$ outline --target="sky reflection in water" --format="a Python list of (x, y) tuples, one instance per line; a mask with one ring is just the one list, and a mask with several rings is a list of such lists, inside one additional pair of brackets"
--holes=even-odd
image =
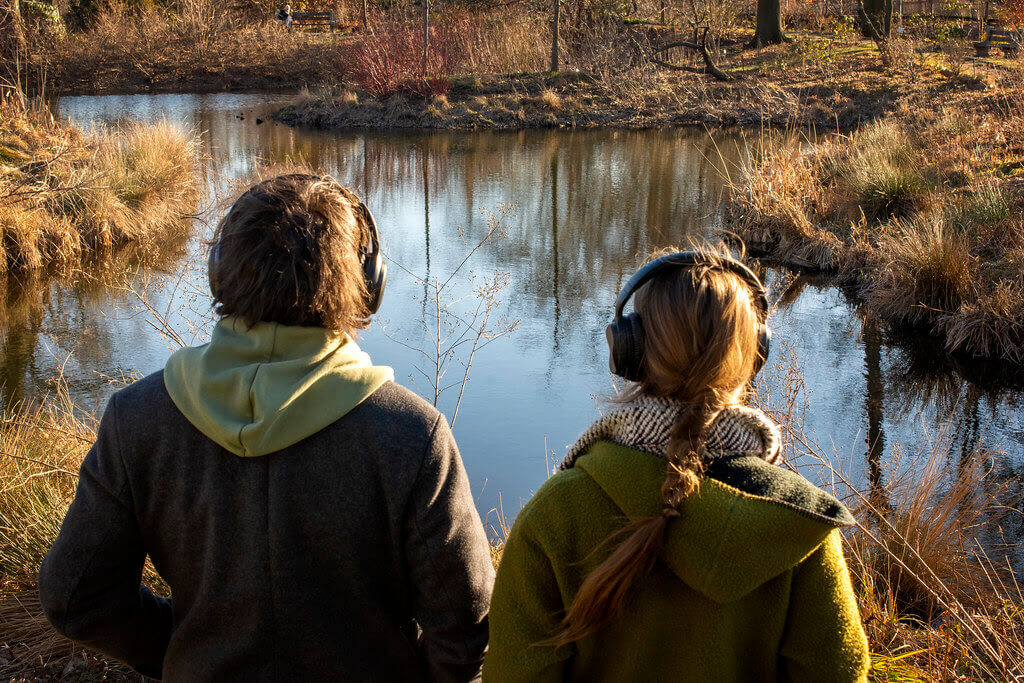
[[(319, 133), (254, 122), (289, 96), (221, 94), (62, 98), (56, 105), (61, 114), (81, 123), (164, 117), (202, 131), (203, 181), (209, 204), (231, 193), (259, 159), (270, 162), (304, 161), (327, 170), (358, 192), (375, 213), (389, 257), (414, 274), (445, 277), (463, 257), (465, 240), (478, 239), (487, 230), (483, 212), (504, 202), (517, 204), (506, 241), (478, 253), (472, 265), (479, 275), (502, 269), (513, 276), (500, 313), (522, 321), (514, 335), (491, 344), (477, 356), (455, 429), (482, 515), (500, 504), (512, 515), (543, 481), (548, 467), (598, 413), (601, 398), (610, 394), (604, 331), (617, 290), (638, 264), (636, 256), (718, 226), (721, 185), (715, 167), (735, 160), (743, 143), (738, 135), (690, 131), (530, 131), (506, 133)], [(865, 329), (845, 294), (808, 275), (792, 281), (782, 271), (761, 269), (780, 305), (771, 320), (776, 340), (772, 360), (796, 357), (806, 384), (805, 428), (861, 483), (885, 469), (869, 466), (869, 452), (882, 464), (894, 442), (913, 453), (939, 436), (941, 425), (952, 424), (953, 458), (965, 457), (981, 442), (1002, 446), (997, 465), (1003, 474), (1014, 474), (1024, 457), (1020, 388), (993, 381), (975, 368), (955, 368), (940, 354), (929, 355), (916, 344), (894, 343), (876, 329)], [(23, 284), (8, 283), (0, 373), (6, 403), (44, 394), (63, 363), (73, 394), (88, 409), (100, 409), (114, 386), (109, 379), (133, 371), (144, 374), (160, 369), (171, 348), (152, 331), (132, 294), (98, 285), (70, 284), (38, 277)], [(381, 317), (396, 336), (413, 345), (422, 345), (423, 287), (393, 266)], [(398, 380), (410, 387), (416, 353), (390, 340), (376, 325), (362, 335), (361, 345), (381, 364), (394, 366)], [(205, 287), (201, 265), (202, 245), (218, 215), (213, 211), (163, 268), (172, 272), (186, 268), (188, 285), (199, 292)], [(184, 305), (175, 323), (201, 320), (209, 301), (159, 287), (152, 292), (158, 307)], [(457, 390), (443, 396), (440, 408), (451, 415)]]

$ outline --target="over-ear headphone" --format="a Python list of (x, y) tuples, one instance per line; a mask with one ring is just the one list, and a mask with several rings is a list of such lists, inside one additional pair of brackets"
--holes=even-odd
[[(380, 309), (387, 280), (387, 265), (384, 261), (381, 250), (379, 233), (373, 215), (363, 202), (358, 201), (358, 210), (361, 214), (367, 227), (369, 243), (360, 246), (360, 257), (363, 269), (368, 294), (366, 303), (369, 314), (374, 314)], [(208, 259), (208, 273), (211, 291), (216, 299), (218, 286), (216, 265), (220, 255), (220, 241), (212, 245)], [(242, 195), (243, 197), (251, 193), (251, 189)]]
[(367, 301), (367, 307), (370, 314), (376, 313), (380, 308), (387, 279), (387, 266), (384, 261), (380, 246), (379, 232), (372, 214), (365, 204), (360, 201), (358, 206), (364, 217), (368, 230), (370, 241), (369, 246), (362, 250), (361, 254), (364, 273), (368, 294)]
[(639, 381), (643, 378), (644, 332), (641, 317), (636, 311), (623, 315), (623, 308), (637, 289), (660, 273), (669, 269), (707, 266), (724, 270), (736, 274), (749, 286), (760, 315), (758, 335), (758, 359), (755, 365), (755, 374), (760, 370), (769, 354), (772, 333), (766, 322), (768, 311), (767, 295), (763, 285), (755, 274), (746, 266), (737, 260), (723, 255), (710, 255), (697, 251), (689, 251), (670, 254), (655, 259), (645, 265), (630, 278), (618, 296), (615, 305), (614, 320), (606, 327), (606, 335), (609, 348), (609, 368), (612, 373), (632, 381)]

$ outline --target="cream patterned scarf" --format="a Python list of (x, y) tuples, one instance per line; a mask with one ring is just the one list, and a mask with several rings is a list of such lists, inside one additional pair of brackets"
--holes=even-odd
[[(668, 446), (672, 425), (685, 407), (674, 401), (646, 396), (640, 396), (632, 401), (617, 406), (615, 410), (601, 417), (588, 428), (570, 448), (558, 469), (562, 470), (571, 468), (578, 457), (597, 441), (606, 440), (628, 447), (664, 456)], [(710, 426), (705, 447), (707, 457), (712, 458), (724, 455), (746, 455), (759, 457), (773, 464), (778, 460), (781, 443), (778, 427), (761, 411), (747, 406), (732, 406), (721, 411)]]

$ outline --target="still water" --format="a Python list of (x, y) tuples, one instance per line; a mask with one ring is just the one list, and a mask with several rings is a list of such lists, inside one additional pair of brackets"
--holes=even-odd
[[(62, 98), (54, 105), (61, 115), (87, 127), (127, 119), (167, 119), (202, 132), (204, 207), (230, 194), (260, 164), (304, 162), (327, 170), (359, 193), (375, 213), (392, 267), (380, 324), (364, 332), (360, 342), (378, 364), (391, 365), (401, 383), (431, 394), (421, 369), (433, 374), (416, 348), (429, 348), (430, 289), (419, 279), (446, 278), (487, 230), (487, 212), (512, 203), (516, 212), (504, 219), (508, 237), (475, 253), (466, 267), (479, 278), (500, 270), (511, 277), (493, 317), (520, 321), (516, 330), (481, 349), (475, 357), (454, 429), (483, 516), (500, 504), (512, 515), (544, 480), (551, 464), (595, 417), (613, 388), (607, 365), (604, 331), (616, 293), (637, 265), (637, 255), (720, 227), (721, 182), (716, 168), (734, 161), (744, 148), (741, 136), (693, 131), (548, 131), (453, 133), (313, 132), (276, 125), (265, 116), (289, 96), (217, 94)], [(1004, 476), (1015, 476), (1024, 463), (1024, 421), (1019, 407), (1023, 386), (1001, 368), (957, 363), (914, 339), (894, 339), (863, 323), (851, 298), (817, 278), (761, 267), (778, 305), (770, 320), (776, 336), (772, 361), (794, 361), (805, 384), (799, 399), (807, 431), (859, 485), (884, 476), (894, 443), (912, 455), (946, 434), (953, 466), (983, 444), (998, 450), (991, 463)], [(106, 286), (39, 280), (9, 284), (0, 366), (5, 402), (44, 395), (62, 368), (76, 400), (87, 409), (100, 410), (121, 376), (158, 371), (174, 346), (154, 331), (135, 294)], [(215, 208), (196, 222), (194, 235), (154, 272), (142, 272), (134, 282), (148, 282), (148, 300), (191, 340), (201, 341), (209, 306), (201, 267), (203, 244), (219, 214)], [(439, 407), (452, 418), (459, 387), (442, 394)], [(473, 287), (468, 270), (454, 280), (460, 297)], [(463, 370), (456, 360), (442, 384), (459, 381)], [(784, 390), (775, 385), (770, 400), (781, 403)]]

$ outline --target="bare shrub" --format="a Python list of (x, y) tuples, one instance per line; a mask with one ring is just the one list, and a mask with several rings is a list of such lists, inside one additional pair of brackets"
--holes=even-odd
[(446, 22), (443, 27), (430, 27), (425, 62), (422, 29), (413, 25), (390, 22), (376, 24), (373, 38), (364, 40), (355, 51), (350, 76), (371, 94), (383, 99), (402, 92), (425, 98), (449, 93), (451, 87), (450, 78), (463, 59), (466, 43), (465, 24)]

